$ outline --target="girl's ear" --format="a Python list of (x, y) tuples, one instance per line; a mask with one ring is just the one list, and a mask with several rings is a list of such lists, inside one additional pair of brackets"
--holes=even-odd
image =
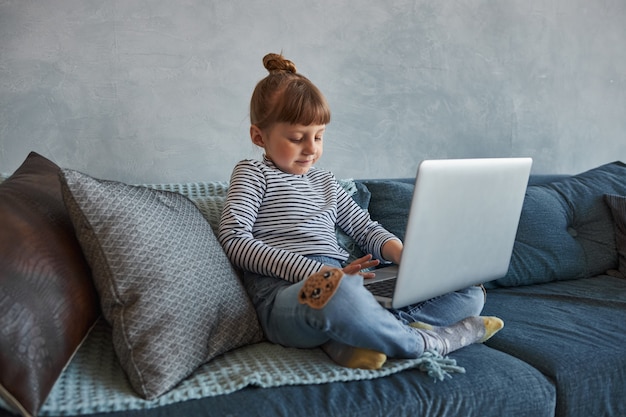
[(263, 133), (261, 129), (260, 129), (255, 125), (251, 125), (250, 129), (250, 133), (251, 141), (256, 145), (260, 147), (264, 147), (265, 145), (263, 137)]

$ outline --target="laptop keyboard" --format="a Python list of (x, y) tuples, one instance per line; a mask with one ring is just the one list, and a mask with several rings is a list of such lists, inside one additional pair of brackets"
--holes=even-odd
[(378, 296), (391, 298), (393, 296), (394, 290), (396, 283), (396, 278), (390, 278), (392, 279), (383, 280), (364, 284), (367, 289), (375, 295)]

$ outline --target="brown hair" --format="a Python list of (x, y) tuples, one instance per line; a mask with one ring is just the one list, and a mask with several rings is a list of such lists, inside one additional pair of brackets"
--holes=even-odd
[(325, 98), (321, 92), (310, 80), (298, 73), (295, 65), (280, 54), (270, 53), (263, 58), (263, 65), (269, 71), (269, 75), (259, 81), (254, 90), (250, 104), (250, 119), (252, 124), (263, 130), (275, 123), (282, 122), (305, 125), (316, 124), (326, 124), (330, 122), (330, 109)]

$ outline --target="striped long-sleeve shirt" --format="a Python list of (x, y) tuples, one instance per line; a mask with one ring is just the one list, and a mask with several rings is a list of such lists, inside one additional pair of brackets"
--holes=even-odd
[(360, 208), (339, 184), (332, 173), (314, 168), (304, 175), (294, 175), (285, 173), (276, 168), (272, 162), (264, 158), (263, 161), (245, 160), (238, 163), (233, 171), (219, 227), (219, 240), (232, 263), (243, 270), (284, 279), (293, 282), (297, 282), (320, 270), (323, 265), (306, 257), (310, 255), (326, 256), (341, 260), (347, 259), (348, 255), (338, 244), (334, 227), (339, 226), (347, 235), (351, 236), (364, 251), (382, 260), (381, 249), (384, 243), (396, 237), (370, 218), (368, 213)]

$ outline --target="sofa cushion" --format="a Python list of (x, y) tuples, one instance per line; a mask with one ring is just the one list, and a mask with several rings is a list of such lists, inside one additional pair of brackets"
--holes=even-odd
[(192, 202), (180, 194), (110, 181), (99, 180), (73, 170), (63, 170), (63, 195), (80, 243), (92, 269), (104, 316), (111, 325), (116, 353), (134, 389), (145, 399), (154, 399), (170, 389), (202, 364), (214, 357), (231, 349), (261, 340), (262, 334), (253, 308), (234, 270), (222, 250), (209, 224)]
[(451, 356), (466, 368), (466, 374), (456, 374), (442, 382), (436, 381), (418, 369), (410, 369), (380, 378), (363, 377), (363, 380), (301, 385), (287, 384), (277, 387), (260, 389), (253, 385), (226, 395), (208, 396), (202, 399), (180, 402), (158, 410), (125, 413), (99, 414), (98, 417), (163, 416), (235, 416), (239, 417), (282, 416), (364, 417), (371, 416), (514, 416), (553, 417), (555, 402), (555, 389), (551, 381), (531, 366), (513, 357), (482, 345), (473, 345), (454, 352)]
[(39, 154), (32, 152), (14, 174), (0, 185), (0, 397), (23, 414), (36, 414), (51, 390), (53, 385), (99, 315), (98, 303), (89, 268), (83, 256), (62, 199), (58, 175), (59, 167)]
[(498, 286), (514, 286), (564, 280), (584, 278), (604, 273), (608, 270), (616, 268), (618, 259), (611, 213), (603, 197), (606, 193), (626, 195), (626, 165), (620, 162), (614, 162), (591, 170), (543, 185), (529, 186), (527, 190), (509, 269), (505, 277), (494, 281)]
[(482, 315), (499, 315), (505, 322), (505, 328), (487, 341), (487, 345), (514, 356), (529, 364), (554, 381), (557, 388), (557, 399), (556, 416), (626, 416), (626, 402), (623, 395), (626, 390), (626, 356), (623, 351), (626, 344), (626, 322), (623, 315), (626, 310), (626, 280), (602, 275), (584, 279), (553, 282), (539, 285), (492, 289), (488, 291), (487, 301)]
[(364, 180), (363, 183), (370, 192), (370, 198), (368, 208), (371, 218), (379, 222), (382, 226), (402, 240), (404, 240), (405, 231), (414, 188), (414, 184), (409, 180)]
[(618, 270), (612, 270), (608, 271), (608, 274), (622, 278), (626, 278), (626, 197), (608, 194), (605, 199), (611, 210), (613, 216), (617, 250), (618, 250), (619, 260)]
[[(492, 282), (491, 286), (513, 286), (581, 278), (603, 273), (617, 266), (617, 253), (611, 213), (603, 198), (606, 193), (626, 195), (626, 165), (620, 162), (613, 162), (577, 175), (567, 176), (544, 176), (537, 179), (531, 178), (525, 199), (509, 269), (506, 276)], [(403, 240), (414, 187), (410, 179), (396, 180), (363, 180), (371, 194), (368, 209), (372, 218)]]
[(265, 390), (262, 401), (258, 389), (250, 387), (225, 396), (218, 396), (182, 403), (176, 410), (180, 416), (202, 415), (211, 409), (216, 415), (249, 416), (289, 416), (298, 415), (335, 417), (358, 416), (521, 416), (544, 417), (553, 416), (555, 401), (555, 389), (551, 382), (535, 369), (515, 358), (482, 345), (473, 345), (457, 351), (451, 355), (466, 367), (467, 374), (456, 374), (442, 383), (432, 381), (428, 376), (416, 369), (408, 370), (382, 378), (317, 385), (294, 386), (290, 385)]

